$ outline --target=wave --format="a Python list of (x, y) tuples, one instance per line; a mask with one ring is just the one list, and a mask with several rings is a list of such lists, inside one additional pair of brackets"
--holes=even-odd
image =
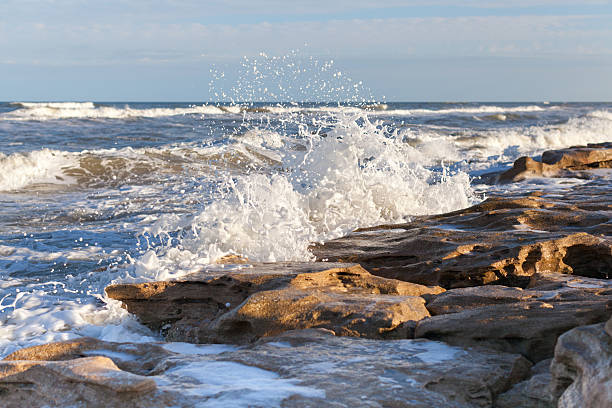
[(23, 108), (41, 108), (64, 109), (94, 109), (95, 107), (94, 102), (10, 102), (9, 105), (18, 107)]
[(509, 107), (486, 105), (474, 107), (464, 107), (441, 109), (392, 109), (384, 111), (376, 111), (371, 114), (378, 115), (405, 116), (417, 116), (422, 115), (426, 116), (441, 115), (453, 115), (494, 114), (501, 115), (509, 113), (534, 112), (541, 112), (556, 108), (552, 107), (545, 108), (535, 105), (530, 105)]
[(541, 112), (552, 109), (557, 109), (553, 107), (544, 108), (536, 105), (531, 105), (507, 107), (499, 106), (485, 105), (473, 107), (462, 107), (442, 109), (389, 109), (389, 105), (385, 104), (377, 104), (375, 105), (353, 106), (316, 106), (316, 107), (272, 105), (265, 106), (241, 107), (242, 111), (257, 113), (272, 113), (277, 114), (296, 113), (361, 114), (365, 112), (370, 116), (417, 116), (422, 115), (426, 116), (459, 114), (463, 115), (474, 114), (495, 114), (499, 115), (516, 113), (531, 112)]
[(301, 106), (297, 104), (288, 106), (279, 104), (275, 105), (193, 105), (188, 107), (172, 108), (167, 107), (138, 109), (126, 105), (122, 108), (118, 107), (97, 105), (92, 102), (43, 102), (39, 103), (21, 102), (13, 102), (9, 104), (19, 108), (0, 115), (0, 120), (36, 120), (41, 121), (59, 119), (116, 119), (139, 118), (151, 118), (184, 115), (216, 115), (250, 113), (256, 114), (263, 113), (280, 115), (305, 113), (322, 114), (361, 114), (365, 112), (372, 116), (430, 116), (439, 115), (496, 114), (500, 115), (524, 112), (540, 112), (554, 107), (543, 108), (536, 105), (530, 105), (509, 107), (485, 105), (473, 107), (462, 107), (442, 109), (390, 109), (388, 104), (378, 104), (358, 106)]
[[(603, 110), (597, 110), (578, 117), (571, 118), (565, 123), (553, 125), (540, 125), (509, 127), (498, 129), (476, 130), (472, 129), (459, 131), (431, 126), (419, 128), (403, 129), (400, 133), (405, 141), (421, 150), (430, 149), (432, 157), (437, 155), (441, 160), (456, 161), (464, 159), (469, 161), (474, 168), (476, 161), (481, 161), (480, 168), (496, 165), (490, 161), (493, 156), (499, 156), (499, 160), (506, 162), (511, 162), (521, 156), (527, 155), (531, 156), (540, 154), (546, 150), (562, 148), (590, 143), (600, 143), (612, 140), (612, 112)], [(501, 117), (491, 117), (484, 120), (497, 121), (503, 121)]]
[(40, 121), (62, 119), (117, 119), (140, 118), (152, 118), (185, 115), (210, 115), (235, 114), (240, 113), (240, 108), (229, 106), (218, 106), (206, 105), (175, 108), (157, 108), (137, 109), (126, 106), (122, 108), (110, 106), (97, 106), (92, 102), (56, 102), (34, 103), (14, 102), (13, 105), (20, 108), (0, 115), (0, 120), (9, 120), (22, 121), (35, 120)]
[(63, 172), (63, 168), (67, 167), (76, 163), (75, 157), (69, 153), (55, 150), (45, 149), (40, 150), (27, 153), (16, 153), (9, 155), (0, 154), (0, 191), (6, 191), (17, 190), (36, 183), (45, 184), (58, 184), (71, 183)]
[[(469, 178), (464, 172), (450, 175), (442, 171), (429, 170), (422, 163), (428, 160), (423, 153), (404, 143), (386, 128), (370, 122), (366, 116), (348, 119), (339, 122), (325, 134), (313, 134), (305, 127), (302, 134), (306, 149), (293, 151), (275, 150), (281, 157), (280, 171), (267, 174), (259, 172), (227, 177), (220, 186), (215, 199), (195, 214), (187, 216), (173, 215), (162, 216), (143, 227), (143, 234), (160, 235), (182, 232), (182, 236), (174, 244), (149, 254), (136, 264), (136, 275), (162, 279), (188, 272), (228, 254), (239, 254), (255, 261), (311, 260), (312, 256), (308, 250), (310, 244), (344, 235), (357, 227), (405, 221), (408, 216), (444, 212), (466, 207), (473, 202)], [(260, 132), (257, 136), (270, 146), (276, 145), (275, 136)]]
[[(201, 147), (189, 145), (133, 149), (134, 148), (89, 150), (73, 152), (45, 149), (24, 153), (16, 153), (9, 155), (0, 154), (0, 191), (16, 191), (35, 186), (39, 188), (50, 185), (78, 186), (85, 188), (111, 188), (127, 184), (147, 184), (166, 178), (186, 173), (195, 176), (211, 174), (221, 170), (234, 174), (273, 168), (279, 164), (279, 157), (274, 151), (268, 150), (255, 131), (236, 136), (231, 144), (217, 147)], [(276, 143), (282, 143), (279, 135), (272, 136), (273, 132), (268, 132), (267, 138), (277, 137)]]

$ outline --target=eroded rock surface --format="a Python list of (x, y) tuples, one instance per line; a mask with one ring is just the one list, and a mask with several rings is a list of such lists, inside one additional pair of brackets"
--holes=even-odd
[(575, 327), (605, 321), (612, 315), (612, 281), (557, 274), (537, 274), (532, 277), (529, 288), (525, 289), (499, 286), (495, 285), (455, 289), (436, 295), (428, 295), (427, 308), (433, 316), (417, 322), (415, 337), (425, 337), (457, 345), (482, 346), (506, 352), (519, 353), (535, 362), (552, 357), (556, 340), (559, 335)]
[(606, 323), (592, 325), (575, 328), (559, 337), (555, 350), (555, 355), (551, 366), (552, 378), (552, 390), (554, 398), (558, 400), (558, 407), (567, 408), (580, 406), (585, 408), (606, 407), (612, 406), (612, 338), (606, 330)]
[(589, 144), (586, 146), (576, 146), (565, 149), (547, 151), (542, 154), (541, 162), (528, 157), (522, 157), (516, 160), (512, 168), (500, 174), (490, 174), (484, 176), (485, 181), (491, 182), (506, 183), (519, 181), (533, 177), (588, 177), (588, 175), (580, 174), (580, 171), (602, 168), (608, 168), (612, 167), (612, 143), (603, 143), (599, 144)]
[(421, 294), (434, 294), (444, 291), (439, 287), (431, 287), (373, 276), (358, 265), (315, 263), (280, 263), (276, 264), (253, 264), (241, 269), (236, 267), (205, 270), (177, 281), (118, 285), (109, 286), (106, 290), (108, 296), (121, 301), (146, 324), (154, 329), (162, 329), (168, 339), (199, 343), (210, 342), (246, 343), (263, 336), (272, 336), (288, 330), (311, 328), (326, 328), (340, 335), (374, 338), (406, 338), (412, 323), (430, 315)]
[(160, 407), (169, 406), (173, 399), (156, 391), (157, 385), (152, 379), (120, 370), (109, 357), (97, 356), (95, 357), (85, 357), (64, 361), (30, 361), (24, 360), (0, 361), (0, 399), (2, 407), (42, 407), (49, 406), (60, 407), (75, 406), (98, 407), (116, 406), (135, 407)]
[(554, 272), (604, 279), (608, 279), (612, 270), (612, 227), (610, 205), (612, 199), (609, 182), (595, 181), (584, 186), (548, 194), (537, 192), (516, 197), (494, 197), (469, 208), (442, 215), (419, 217), (406, 224), (386, 225), (358, 230), (348, 236), (313, 246), (312, 250), (319, 260), (337, 262), (356, 262), (375, 275), (427, 285), (438, 285), (449, 288), (494, 284), (525, 287), (534, 273)]
[[(103, 361), (122, 378), (137, 378), (135, 385), (145, 381), (146, 386), (124, 397), (122, 392), (102, 398), (97, 393), (98, 383), (89, 381), (87, 376), (72, 378), (73, 388), (53, 387), (50, 376), (40, 381), (34, 369), (24, 372), (17, 385), (7, 376), (0, 377), (0, 389), (11, 395), (11, 401), (27, 401), (32, 408), (41, 407), (48, 401), (81, 401), (83, 407), (114, 406), (141, 407), (141, 401), (150, 401), (152, 407), (171, 406), (185, 407), (200, 406), (262, 406), (305, 407), (323, 406), (338, 407), (371, 406), (452, 407), (456, 408), (491, 407), (495, 397), (526, 377), (531, 364), (518, 355), (448, 346), (441, 343), (427, 340), (374, 340), (335, 336), (325, 329), (290, 331), (278, 337), (269, 337), (249, 346), (220, 353), (208, 353), (205, 348), (199, 351), (169, 344), (163, 346), (144, 344), (137, 346), (87, 339), (58, 343), (22, 350), (10, 356), (11, 361), (1, 361), (0, 366), (27, 366), (45, 370), (51, 365), (76, 366), (86, 361)], [(156, 367), (153, 371), (147, 366), (152, 354), (158, 355)], [(39, 360), (45, 357), (63, 360), (48, 362)], [(122, 405), (114, 404), (120, 395)], [(134, 374), (148, 372), (146, 377)]]

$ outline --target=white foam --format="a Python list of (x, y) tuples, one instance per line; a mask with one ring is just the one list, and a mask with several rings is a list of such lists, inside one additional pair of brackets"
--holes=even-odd
[(67, 167), (76, 164), (75, 156), (67, 152), (47, 149), (43, 149), (24, 154), (20, 153), (15, 153), (8, 156), (0, 153), (0, 191), (7, 191), (20, 189), (33, 183), (41, 183), (64, 184), (70, 183), (72, 179), (64, 175), (62, 170)]
[(69, 109), (91, 109), (95, 108), (94, 102), (13, 102), (9, 105), (16, 106), (26, 108), (38, 108)]
[(426, 364), (438, 364), (448, 360), (453, 360), (459, 355), (463, 355), (466, 353), (464, 349), (446, 344), (441, 342), (429, 340), (419, 339), (415, 340), (398, 340), (397, 344), (399, 348), (408, 352), (413, 356), (416, 357)]
[[(54, 295), (53, 290), (41, 289), (21, 283), (15, 291), (17, 285), (0, 288), (0, 358), (21, 348), (84, 336), (94, 337), (102, 340), (120, 342), (143, 342), (159, 340), (149, 330), (139, 324), (134, 317), (121, 307), (121, 303), (108, 299), (104, 308), (92, 303), (88, 295), (83, 293), (81, 300), (61, 298), (59, 291)], [(98, 294), (101, 289), (97, 288), (93, 291)]]
[(176, 353), (190, 355), (201, 355), (220, 354), (226, 352), (236, 351), (238, 347), (229, 345), (221, 344), (195, 344), (180, 342), (170, 342), (162, 345), (163, 348), (169, 351)]
[(428, 341), (426, 342), (420, 342), (416, 344), (417, 347), (421, 347), (425, 350), (415, 353), (414, 355), (427, 364), (438, 364), (446, 361), (455, 359), (458, 354), (465, 354), (465, 351), (461, 348), (450, 346), (444, 343), (432, 341)]
[(325, 398), (325, 391), (299, 385), (295, 379), (283, 379), (273, 372), (233, 362), (215, 361), (200, 361), (179, 366), (169, 370), (162, 376), (153, 377), (161, 390), (178, 391), (184, 395), (207, 398), (198, 402), (198, 407), (261, 407), (271, 407), (280, 406), (283, 400), (294, 395), (299, 395), (309, 398)]
[(459, 114), (463, 115), (482, 114), (497, 114), (499, 120), (505, 120), (503, 113), (539, 112), (557, 108), (553, 107), (543, 108), (536, 105), (530, 105), (509, 107), (488, 105), (480, 105), (482, 106), (468, 107), (462, 107), (442, 109), (394, 109), (370, 112), (369, 115), (411, 116), (423, 116), (446, 115)]
[(511, 162), (520, 156), (526, 155), (533, 156), (541, 153), (546, 150), (564, 148), (571, 146), (606, 142), (610, 140), (612, 133), (612, 113), (605, 111), (596, 111), (584, 116), (571, 118), (564, 124), (545, 126), (535, 125), (531, 126), (494, 129), (478, 132), (470, 131), (470, 134), (463, 137), (438, 135), (425, 132), (408, 130), (404, 133), (407, 138), (422, 139), (427, 140), (428, 135), (433, 139), (438, 139), (442, 144), (451, 143), (458, 150), (470, 155), (471, 159), (487, 159), (482, 164), (486, 169), (496, 164), (490, 157), (499, 155), (498, 159), (502, 161)]
[(76, 103), (68, 103), (17, 103), (21, 108), (0, 115), (0, 120), (36, 120), (40, 121), (60, 119), (114, 119), (137, 118), (151, 118), (184, 115), (192, 115), (196, 114), (205, 115), (221, 115), (231, 113), (239, 113), (239, 108), (231, 107), (220, 107), (209, 105), (194, 105), (189, 107), (169, 108), (154, 108), (138, 109), (132, 108), (128, 105), (122, 108), (111, 106), (95, 106), (92, 102)]
[[(177, 230), (192, 231), (180, 240), (180, 244), (148, 254), (136, 264), (136, 274), (145, 278), (168, 278), (191, 272), (203, 265), (231, 253), (243, 255), (254, 261), (311, 260), (312, 256), (308, 249), (309, 244), (341, 236), (356, 228), (376, 224), (406, 221), (406, 216), (445, 212), (468, 206), (472, 201), (468, 176), (462, 173), (454, 175), (436, 174), (421, 165), (430, 160), (421, 152), (402, 142), (400, 137), (391, 133), (382, 125), (369, 122), (366, 116), (360, 115), (342, 118), (327, 135), (311, 135), (307, 128), (301, 131), (308, 149), (304, 151), (278, 149), (274, 151), (282, 158), (282, 168), (289, 170), (276, 174), (256, 173), (227, 178), (223, 195), (209, 204), (198, 214), (188, 217), (175, 215), (161, 216), (151, 225), (147, 225), (144, 232), (161, 234)], [(278, 146), (275, 140), (260, 146)], [(269, 134), (264, 132), (258, 136), (265, 141)]]

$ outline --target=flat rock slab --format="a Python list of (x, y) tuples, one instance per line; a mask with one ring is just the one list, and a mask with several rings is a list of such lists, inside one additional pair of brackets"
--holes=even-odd
[(378, 226), (358, 230), (344, 237), (312, 246), (311, 249), (319, 261), (346, 262), (357, 262), (370, 272), (379, 276), (427, 285), (438, 285), (448, 289), (453, 288), (491, 284), (525, 287), (534, 273), (554, 272), (603, 279), (608, 279), (612, 270), (612, 197), (610, 183), (597, 181), (579, 187), (547, 194), (522, 192), (516, 197), (492, 197), (479, 204), (462, 210), (440, 215), (417, 217), (410, 223)]
[[(81, 379), (75, 377), (72, 389), (59, 387), (37, 382), (32, 370), (19, 380), (29, 387), (22, 387), (0, 376), (0, 389), (14, 401), (23, 401), (33, 408), (52, 405), (57, 401), (72, 401), (83, 397), (81, 407), (115, 406), (140, 407), (145, 398), (149, 398), (153, 407), (171, 406), (182, 407), (204, 406), (303, 407), (328, 406), (332, 407), (379, 406), (444, 407), (491, 407), (495, 398), (521, 380), (529, 373), (530, 363), (518, 355), (454, 347), (428, 340), (373, 340), (335, 336), (322, 328), (287, 332), (281, 336), (265, 338), (252, 345), (215, 354), (207, 352), (205, 346), (191, 346), (178, 343), (129, 345), (84, 339), (47, 345), (19, 351), (0, 364), (42, 366), (53, 364), (74, 365), (81, 361), (95, 359), (110, 359), (118, 366), (126, 367), (126, 361), (133, 361), (130, 370), (149, 373), (145, 378), (158, 386), (127, 395), (120, 405), (113, 405), (115, 396), (96, 395), (95, 385), (86, 381), (86, 370)], [(157, 354), (159, 360), (154, 371), (136, 365), (140, 361), (150, 361), (151, 354)], [(57, 362), (14, 360), (27, 357), (39, 359), (45, 355), (65, 360)], [(85, 352), (93, 357), (70, 359)], [(121, 371), (122, 375), (143, 378), (128, 371)], [(85, 399), (94, 394), (99, 400)]]
[(415, 337), (424, 337), (458, 345), (482, 346), (506, 352), (519, 353), (535, 362), (552, 357), (557, 337), (563, 333), (575, 327), (606, 321), (612, 314), (612, 281), (557, 274), (537, 274), (531, 277), (530, 288), (524, 289), (492, 285), (488, 286), (453, 289), (440, 294), (426, 296), (428, 301), (426, 306), (433, 316), (419, 321), (415, 331)]
[(358, 265), (319, 263), (276, 263), (245, 265), (223, 269), (206, 270), (177, 281), (114, 285), (105, 288), (107, 295), (124, 303), (129, 311), (137, 315), (141, 321), (156, 330), (161, 329), (168, 340), (202, 343), (216, 342), (229, 343), (247, 343), (263, 336), (272, 336), (288, 330), (311, 328), (326, 328), (340, 335), (374, 338), (406, 338), (411, 323), (429, 316), (422, 295), (444, 292), (443, 288), (426, 286), (374, 276)]

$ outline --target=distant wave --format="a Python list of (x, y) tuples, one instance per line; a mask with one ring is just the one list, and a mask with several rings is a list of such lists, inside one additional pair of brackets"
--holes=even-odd
[(137, 109), (126, 106), (122, 108), (110, 106), (97, 106), (92, 102), (48, 102), (38, 103), (14, 102), (9, 104), (20, 108), (0, 115), (0, 120), (15, 120), (19, 121), (36, 120), (41, 121), (59, 119), (102, 119), (148, 118), (195, 114), (211, 114), (215, 115), (231, 113), (240, 113), (240, 107), (231, 107), (206, 105), (175, 108), (157, 108)]
[(24, 108), (42, 108), (65, 109), (94, 109), (95, 107), (94, 102), (10, 102), (9, 105)]
[[(19, 107), (17, 109), (0, 115), (0, 120), (19, 120), (23, 121), (32, 120), (77, 119), (102, 119), (149, 118), (196, 114), (207, 115), (215, 115), (249, 113), (289, 114), (300, 113), (345, 114), (356, 114), (365, 112), (369, 115), (376, 116), (422, 116), (445, 115), (473, 115), (477, 114), (504, 115), (525, 112), (539, 112), (556, 108), (533, 105), (517, 106), (509, 107), (488, 105), (442, 109), (389, 109), (388, 104), (378, 104), (359, 106), (325, 106), (275, 105), (254, 106), (250, 105), (194, 105), (187, 107), (166, 107), (138, 109), (126, 105), (122, 107), (97, 105), (92, 102), (42, 102), (38, 103), (24, 102), (13, 102), (8, 105)], [(498, 120), (504, 120), (502, 116), (494, 116)]]
[[(535, 105), (531, 105), (508, 107), (488, 105), (481, 105), (483, 106), (469, 107), (461, 107), (445, 109), (396, 109), (372, 112), (375, 114), (383, 115), (402, 116), (438, 115), (467, 114), (465, 115), (482, 114), (498, 114), (528, 112), (541, 112), (552, 109), (554, 107), (545, 108)], [(495, 119), (502, 120), (501, 115)]]

